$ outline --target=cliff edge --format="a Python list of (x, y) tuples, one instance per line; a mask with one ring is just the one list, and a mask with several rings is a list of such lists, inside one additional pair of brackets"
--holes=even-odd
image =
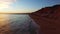
[(60, 34), (60, 5), (53, 5), (55, 6), (46, 7), (39, 10), (33, 13), (29, 14), (29, 15), (40, 27), (41, 34)]

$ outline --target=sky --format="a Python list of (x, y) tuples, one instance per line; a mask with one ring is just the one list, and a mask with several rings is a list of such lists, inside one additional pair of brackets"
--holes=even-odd
[(0, 0), (0, 13), (29, 13), (34, 12), (44, 7), (52, 6), (58, 4), (60, 4), (60, 0)]

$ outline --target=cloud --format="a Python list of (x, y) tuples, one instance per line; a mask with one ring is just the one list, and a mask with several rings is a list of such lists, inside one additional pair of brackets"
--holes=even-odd
[(10, 5), (14, 2), (16, 2), (16, 0), (0, 0), (0, 9), (8, 8), (12, 7)]

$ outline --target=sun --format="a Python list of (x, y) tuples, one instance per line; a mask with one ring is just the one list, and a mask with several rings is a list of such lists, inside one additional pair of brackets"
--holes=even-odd
[(0, 2), (0, 13), (5, 13), (6, 11), (5, 10), (10, 8), (12, 6), (8, 6), (10, 5), (6, 2)]
[(0, 0), (0, 10), (7, 8), (9, 8), (10, 2), (8, 2), (5, 0)]
[(11, 7), (9, 6), (8, 5), (4, 3), (5, 4), (0, 3), (0, 10), (5, 9)]
[(14, 3), (13, 2), (17, 1), (15, 0), (0, 0), (0, 12), (4, 11), (5, 12), (4, 10), (7, 9), (7, 10), (13, 6), (10, 5)]

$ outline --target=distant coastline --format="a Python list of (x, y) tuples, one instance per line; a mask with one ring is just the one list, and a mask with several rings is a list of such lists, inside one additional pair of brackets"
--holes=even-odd
[(30, 13), (0, 13), (1, 14), (19, 14), (17, 15), (22, 14), (32, 14)]

